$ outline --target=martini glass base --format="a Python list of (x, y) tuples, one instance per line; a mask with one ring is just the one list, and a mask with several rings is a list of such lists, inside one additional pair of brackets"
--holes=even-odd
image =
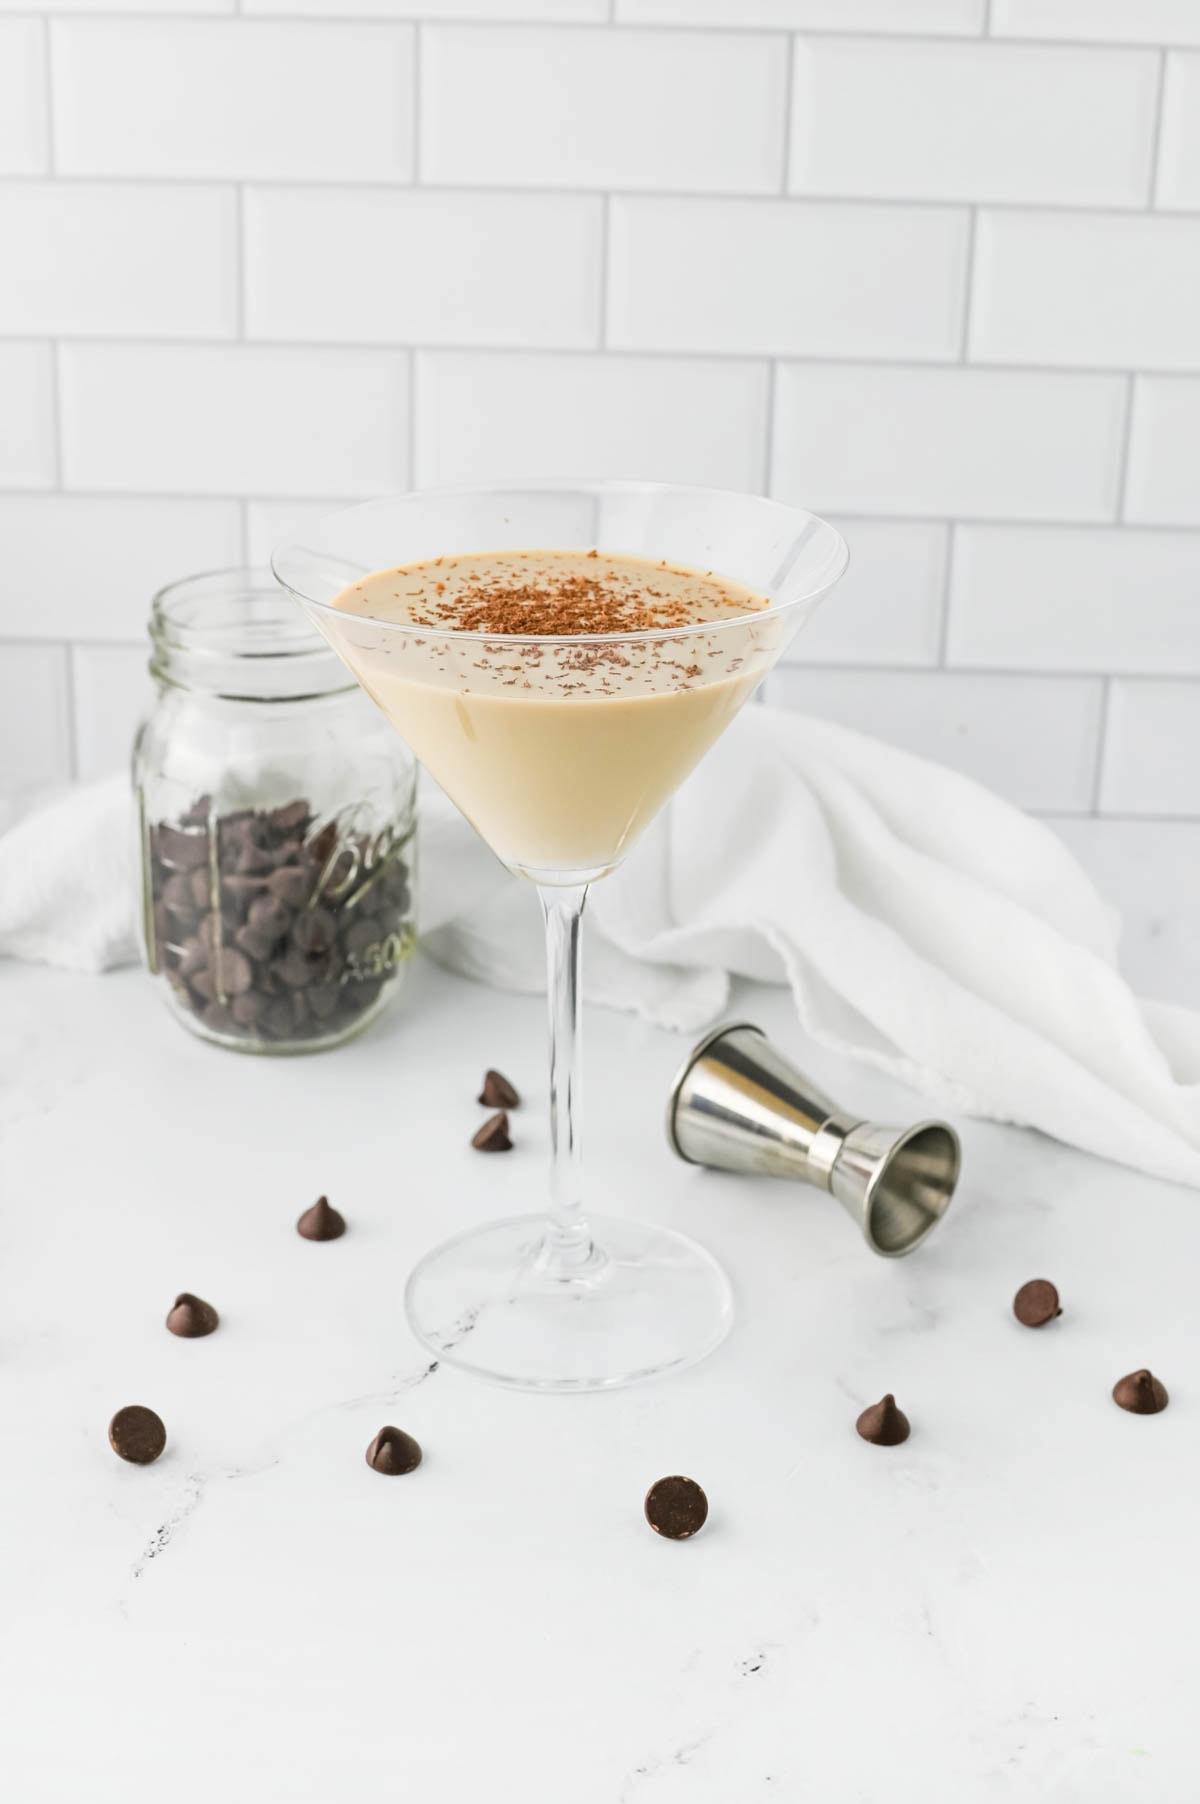
[(614, 1388), (696, 1363), (722, 1342), (733, 1320), (732, 1294), (723, 1270), (701, 1246), (677, 1232), (614, 1218), (599, 1217), (591, 1221), (598, 1253), (592, 1261), (567, 1277), (548, 1273), (539, 1257), (547, 1230), (544, 1216), (526, 1216), (494, 1223), (456, 1237), (430, 1252), (413, 1271), (405, 1291), (406, 1315), (415, 1335), (439, 1360), (502, 1385), (528, 1390), (577, 1391)]

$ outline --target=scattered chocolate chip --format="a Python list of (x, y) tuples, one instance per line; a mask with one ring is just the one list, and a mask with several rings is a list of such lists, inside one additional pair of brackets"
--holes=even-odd
[(688, 1539), (703, 1527), (708, 1515), (708, 1500), (702, 1487), (691, 1478), (677, 1475), (662, 1478), (654, 1483), (646, 1494), (644, 1509), (647, 1522), (656, 1533), (670, 1539)]
[(479, 1104), (493, 1109), (506, 1110), (519, 1106), (520, 1097), (514, 1087), (500, 1072), (490, 1069), (486, 1073), (482, 1090), (478, 1098)]
[(911, 1431), (908, 1418), (896, 1406), (893, 1394), (887, 1393), (878, 1404), (866, 1408), (857, 1419), (856, 1426), (858, 1434), (865, 1440), (875, 1445), (890, 1446), (898, 1445), (907, 1440)]
[(345, 1233), (346, 1224), (342, 1215), (330, 1205), (327, 1197), (323, 1195), (297, 1220), (297, 1231), (302, 1237), (314, 1241), (330, 1241), (340, 1237)]
[(1062, 1314), (1056, 1287), (1046, 1279), (1034, 1279), (1023, 1284), (1015, 1295), (1012, 1306), (1014, 1314), (1020, 1323), (1029, 1327), (1039, 1327)]
[(1165, 1386), (1147, 1369), (1143, 1368), (1129, 1374), (1119, 1380), (1113, 1388), (1113, 1399), (1123, 1409), (1132, 1413), (1145, 1414), (1159, 1413), (1167, 1407), (1169, 1399)]
[(144, 1465), (154, 1462), (163, 1452), (166, 1442), (166, 1432), (163, 1422), (155, 1412), (143, 1406), (131, 1405), (118, 1410), (110, 1422), (108, 1431), (110, 1444), (119, 1457), (131, 1463)]
[(388, 1475), (408, 1474), (419, 1466), (423, 1458), (421, 1446), (412, 1436), (393, 1426), (384, 1426), (372, 1440), (366, 1452), (367, 1463), (373, 1470)]
[(218, 1313), (212, 1305), (190, 1293), (180, 1293), (166, 1318), (166, 1325), (170, 1332), (182, 1338), (197, 1338), (209, 1335), (217, 1328), (219, 1321)]
[(504, 1152), (512, 1149), (512, 1142), (509, 1133), (508, 1117), (504, 1110), (492, 1115), (474, 1135), (471, 1143), (474, 1148), (486, 1152)]

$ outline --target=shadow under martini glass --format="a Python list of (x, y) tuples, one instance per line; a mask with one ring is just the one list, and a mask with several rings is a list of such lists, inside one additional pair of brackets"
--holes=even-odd
[[(581, 927), (588, 886), (611, 872), (743, 705), (848, 562), (841, 535), (817, 517), (759, 497), (671, 485), (581, 481), (481, 487), (389, 497), (331, 514), (299, 542), (277, 548), (272, 568), (431, 773), (505, 864), (538, 887), (546, 925), (550, 1027), (551, 1166), (549, 1211), (470, 1229), (427, 1254), (407, 1281), (406, 1310), (413, 1332), (438, 1358), (493, 1381), (527, 1389), (584, 1390), (616, 1386), (694, 1363), (721, 1342), (733, 1319), (729, 1281), (706, 1250), (676, 1231), (614, 1217), (584, 1215), (578, 1133)], [(690, 625), (581, 635), (462, 632), (354, 612), (354, 587), (375, 573), (460, 553), (592, 551), (709, 573), (750, 590), (760, 605)]]

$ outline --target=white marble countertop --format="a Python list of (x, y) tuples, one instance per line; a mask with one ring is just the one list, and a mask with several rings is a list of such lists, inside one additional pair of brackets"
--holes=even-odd
[[(3, 1152), (0, 1174), (0, 1648), (0, 1783), (11, 1804), (226, 1799), (235, 1804), (336, 1804), (364, 1795), (429, 1804), (693, 1804), (1188, 1800), (1196, 1795), (1195, 1513), (1200, 1198), (1012, 1130), (964, 1122), (965, 1179), (943, 1229), (908, 1261), (873, 1259), (835, 1204), (809, 1191), (685, 1168), (666, 1150), (661, 1109), (684, 1043), (602, 1009), (589, 1013), (586, 1151), (593, 1200), (692, 1230), (727, 1264), (740, 1315), (726, 1346), (690, 1373), (614, 1394), (556, 1398), (502, 1392), (443, 1369), (431, 1375), (401, 1316), (401, 1284), (416, 1256), (456, 1227), (540, 1205), (545, 1147), (542, 1007), (417, 966), (403, 1001), (359, 1044), (307, 1061), (241, 1059), (196, 1043), (169, 1020), (139, 972), (91, 980), (10, 965), (0, 970)], [(674, 1470), (700, 1478), (712, 1503), (708, 1527), (689, 1544), (660, 1541), (640, 1514), (647, 1484)], [(527, 1094), (513, 1154), (485, 1160), (468, 1148), (485, 1065), (500, 1065)], [(114, 1408), (137, 1400), (165, 1417), (170, 1445), (149, 1469), (119, 1463), (104, 1432)], [(813, 1075), (865, 1112), (905, 1119), (927, 1111), (901, 1088), (811, 1054)], [(389, 1420), (419, 1437), (427, 1459), (411, 1479), (380, 1479), (363, 1462), (366, 1443)], [(1153, 1419), (1124, 1415), (1109, 1398), (1116, 1377), (1147, 1363), (1166, 1381), (1173, 1405)], [(877, 1450), (855, 1436), (856, 1413), (889, 1388), (913, 1420), (907, 1445)], [(1057, 1281), (1066, 1313), (1040, 1333), (1016, 1325), (1009, 1299), (1033, 1275)], [(173, 1340), (162, 1318), (180, 1288), (214, 1301), (223, 1326), (207, 1341)], [(344, 1240), (313, 1246), (294, 1234), (294, 1218), (323, 1189), (350, 1220)], [(745, 991), (737, 1007), (804, 1055), (785, 995)]]

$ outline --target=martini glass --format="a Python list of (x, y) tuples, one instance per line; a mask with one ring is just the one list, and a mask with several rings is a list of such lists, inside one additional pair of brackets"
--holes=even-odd
[[(671, 1229), (584, 1212), (578, 1130), (581, 924), (589, 885), (610, 873), (770, 670), (817, 601), (841, 576), (849, 556), (838, 532), (815, 516), (758, 497), (657, 484), (579, 481), (432, 491), (384, 499), (332, 514), (300, 541), (276, 549), (273, 570), (501, 861), (538, 889), (546, 926), (550, 1028), (551, 1161), (548, 1211), (470, 1229), (428, 1253), (407, 1281), (406, 1310), (413, 1332), (438, 1358), (500, 1383), (528, 1389), (585, 1390), (616, 1386), (693, 1363), (720, 1344), (733, 1318), (725, 1273), (701, 1246)], [(752, 589), (769, 604), (756, 611), (679, 628), (575, 636), (471, 634), (370, 618), (337, 602), (368, 574), (443, 556), (506, 550), (595, 550), (711, 572)]]

